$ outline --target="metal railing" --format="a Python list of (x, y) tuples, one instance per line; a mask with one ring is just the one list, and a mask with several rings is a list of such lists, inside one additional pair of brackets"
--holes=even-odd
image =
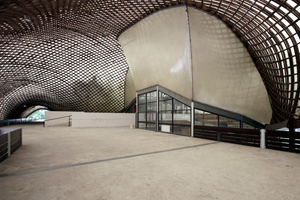
[(38, 118), (19, 118), (17, 119), (12, 119), (0, 120), (0, 127), (12, 125), (17, 124), (25, 123), (38, 120)]
[(260, 144), (261, 134), (259, 129), (247, 129), (235, 128), (221, 127), (201, 126), (196, 125), (195, 127), (194, 125), (194, 137), (195, 137), (214, 140), (239, 144), (260, 147)]
[(278, 150), (287, 151), (291, 152), (300, 153), (300, 133), (295, 132), (277, 131), (271, 130), (267, 130), (266, 133), (266, 148), (274, 149)]
[(136, 103), (136, 98), (134, 98), (130, 104), (125, 108), (124, 109), (124, 113), (134, 113), (134, 106)]
[(72, 115), (68, 115), (70, 116), (65, 116), (51, 119), (48, 119), (44, 121), (43, 125), (45, 128), (45, 123), (48, 121), (56, 120), (64, 118), (69, 118), (68, 122), (68, 126), (71, 126), (71, 122), (72, 118), (71, 119)]

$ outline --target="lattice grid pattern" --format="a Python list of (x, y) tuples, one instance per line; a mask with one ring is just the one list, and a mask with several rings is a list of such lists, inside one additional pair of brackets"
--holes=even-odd
[(297, 117), (299, 90), (298, 82), (300, 37), (300, 3), (296, 0), (242, 0), (238, 1), (234, 0), (133, 0), (129, 1), (105, 0), (13, 0), (0, 0), (0, 57), (0, 78), (1, 91), (5, 96), (5, 118), (11, 117), (18, 107), (29, 102), (42, 100), (43, 104), (53, 110), (76, 110), (92, 112), (116, 112), (124, 109), (124, 92), (126, 73), (128, 67), (125, 57), (117, 39), (122, 32), (146, 16), (156, 11), (167, 7), (185, 4), (204, 10), (224, 21), (241, 40), (249, 51), (262, 77), (268, 91), (273, 112), (272, 123), (280, 122), (291, 117)]

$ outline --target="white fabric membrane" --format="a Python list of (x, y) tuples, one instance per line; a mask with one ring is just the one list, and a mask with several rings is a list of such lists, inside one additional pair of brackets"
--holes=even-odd
[(119, 41), (124, 51), (137, 90), (143, 89), (157, 84), (167, 88), (185, 97), (204, 103), (244, 115), (262, 123), (269, 123), (271, 118), (272, 112), (267, 92), (263, 82), (249, 54), (243, 45), (230, 29), (221, 21), (203, 11), (191, 7), (181, 6), (163, 10), (155, 13), (142, 20), (121, 34), (119, 38)]

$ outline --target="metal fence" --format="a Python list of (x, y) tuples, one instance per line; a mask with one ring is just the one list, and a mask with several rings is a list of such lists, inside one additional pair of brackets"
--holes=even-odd
[(12, 125), (17, 124), (25, 123), (35, 121), (39, 119), (37, 118), (20, 118), (16, 119), (12, 119), (0, 120), (0, 127)]

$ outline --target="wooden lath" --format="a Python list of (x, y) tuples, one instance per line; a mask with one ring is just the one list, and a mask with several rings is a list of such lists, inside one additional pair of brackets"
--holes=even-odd
[[(110, 80), (125, 82), (125, 73), (128, 67), (123, 53), (117, 40), (118, 36), (127, 29), (150, 14), (165, 8), (184, 4), (198, 8), (214, 15), (228, 25), (248, 50), (260, 73), (267, 89), (273, 111), (272, 124), (294, 117), (298, 117), (299, 86), (298, 82), (300, 65), (299, 53), (300, 41), (300, 5), (299, 1), (293, 0), (282, 1), (277, 0), (138, 0), (38, 0), (1, 0), (0, 5), (0, 33), (1, 77), (8, 77), (9, 81), (33, 73), (29, 76), (36, 81), (26, 86), (20, 86), (16, 89), (2, 88), (6, 96), (5, 101), (6, 106), (5, 113), (8, 118), (16, 107), (36, 98), (44, 98), (49, 105), (61, 105), (55, 109), (64, 109), (91, 111), (97, 112), (105, 111), (105, 107), (111, 107), (107, 111), (118, 111), (123, 108), (124, 88), (121, 89), (114, 101), (107, 100), (100, 107), (97, 103), (100, 99), (84, 96), (82, 91), (77, 90), (75, 95), (73, 81), (59, 82), (58, 76), (68, 80), (70, 72), (83, 74), (80, 78), (83, 86), (95, 79), (92, 74), (96, 77), (95, 82), (114, 91), (116, 90)], [(25, 71), (25, 65), (15, 65), (21, 62), (29, 66), (40, 66), (29, 72)], [(58, 73), (46, 72), (43, 68), (57, 69)], [(101, 90), (90, 88), (95, 92), (95, 96), (102, 95)], [(102, 72), (95, 70), (95, 65), (102, 69)], [(102, 36), (103, 32), (108, 32), (107, 38)], [(56, 97), (43, 95), (51, 93)], [(25, 16), (31, 19), (26, 21)], [(0, 86), (4, 82), (0, 80)], [(82, 51), (76, 50), (74, 46)]]

